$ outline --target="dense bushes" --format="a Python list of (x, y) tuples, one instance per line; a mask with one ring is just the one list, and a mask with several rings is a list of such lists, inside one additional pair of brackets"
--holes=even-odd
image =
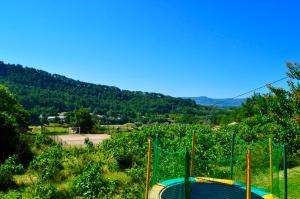
[[(17, 155), (22, 158), (19, 159), (26, 161), (30, 158), (30, 153), (26, 143), (21, 139), (20, 132), (26, 130), (28, 126), (28, 115), (24, 110), (16, 101), (13, 95), (9, 93), (7, 89), (0, 84), (0, 165), (0, 189), (6, 189), (14, 185), (12, 177), (15, 174), (23, 172), (23, 166), (17, 163), (17, 156), (11, 156), (14, 154), (19, 154)], [(5, 160), (5, 161), (2, 165), (1, 163)]]
[(30, 195), (36, 199), (55, 199), (59, 198), (60, 195), (57, 190), (55, 186), (51, 184), (42, 182), (37, 182), (39, 183), (34, 184), (33, 189), (32, 189), (28, 191)]
[(46, 181), (51, 180), (53, 180), (63, 168), (62, 161), (61, 162), (62, 156), (62, 150), (61, 146), (55, 146), (46, 150), (40, 155), (35, 158), (32, 162), (30, 166), (30, 168), (38, 172), (40, 180)]
[(23, 165), (18, 163), (17, 158), (17, 156), (13, 156), (6, 159), (4, 163), (0, 165), (0, 190), (5, 190), (10, 187), (14, 186), (15, 184), (13, 180), (13, 175), (16, 174), (20, 174), (24, 172), (24, 170)]
[[(235, 152), (242, 157), (240, 167), (245, 167), (244, 157), (245, 152), (252, 142), (260, 142), (271, 136), (276, 143), (288, 144), (289, 154), (289, 166), (299, 165), (300, 149), (299, 109), (300, 105), (300, 91), (299, 84), (291, 84), (291, 91), (284, 91), (280, 89), (271, 88), (272, 93), (267, 95), (256, 95), (246, 101), (239, 113), (242, 117), (237, 124), (212, 129), (208, 127), (197, 125), (183, 125), (175, 124), (142, 126), (125, 133), (113, 133), (111, 139), (106, 140), (98, 146), (94, 146), (89, 140), (85, 140), (86, 148), (64, 148), (55, 144), (48, 138), (41, 134), (34, 135), (30, 141), (32, 147), (37, 149), (35, 158), (26, 172), (38, 177), (26, 187), (21, 189), (20, 193), (11, 191), (7, 194), (17, 198), (21, 195), (40, 198), (73, 198), (77, 196), (87, 198), (143, 198), (147, 158), (147, 141), (149, 137), (154, 141), (157, 133), (159, 136), (159, 145), (162, 149), (166, 149), (172, 153), (172, 159), (165, 158), (165, 162), (176, 160), (172, 167), (161, 164), (165, 170), (178, 170), (184, 167), (184, 158), (180, 159), (178, 154), (182, 155), (186, 146), (190, 150), (193, 130), (196, 134), (196, 145), (195, 162), (199, 162), (198, 167), (201, 175), (226, 177), (229, 167), (222, 166), (223, 160), (229, 162), (231, 138), (234, 132), (242, 145), (237, 145)], [(10, 187), (14, 184), (12, 174), (22, 172), (22, 168), (13, 157), (0, 166), (0, 183), (0, 187)], [(8, 132), (18, 130), (15, 118), (7, 112), (2, 114), (2, 128)], [(296, 77), (295, 81), (299, 80), (300, 73), (291, 69), (290, 77)], [(160, 161), (164, 161), (163, 152)], [(253, 156), (261, 163), (260, 158)]]
[(39, 134), (32, 135), (32, 143), (34, 147), (39, 149), (43, 147), (44, 146), (51, 146), (56, 144), (54, 142), (49, 136), (42, 134), (37, 133)]
[(299, 82), (300, 78), (300, 65), (295, 63), (287, 63), (288, 70), (287, 76), (291, 79), (287, 82), (290, 88), (288, 91), (282, 88), (276, 88), (269, 85), (270, 93), (262, 95), (256, 94), (250, 98), (244, 103), (242, 108), (238, 112), (242, 119), (236, 127), (236, 131), (243, 137), (248, 140), (258, 140), (272, 136), (277, 143), (287, 144), (289, 159), (289, 166), (294, 166), (299, 165), (300, 161), (300, 86)]
[(102, 195), (103, 196), (112, 191), (106, 189), (110, 188), (109, 187), (104, 180), (102, 176), (101, 168), (101, 164), (99, 163), (89, 163), (85, 168), (82, 173), (82, 174), (78, 176), (74, 182), (74, 190), (76, 194), (81, 195), (88, 199), (98, 198)]
[[(16, 122), (14, 117), (5, 112), (1, 112), (0, 115), (0, 150), (2, 157), (0, 157), (1, 158), (3, 158), (4, 155), (4, 158), (16, 152), (16, 149), (19, 142), (19, 135), (16, 128)], [(1, 159), (0, 161), (1, 163)]]
[(30, 157), (30, 153), (28, 152), (28, 148), (24, 142), (20, 139), (20, 133), (27, 130), (28, 124), (28, 119), (29, 121), (28, 115), (25, 111), (17, 102), (13, 95), (4, 87), (0, 84), (0, 163), (10, 156), (14, 154), (18, 154), (24, 161)]
[[(185, 147), (191, 148), (192, 131), (196, 132), (196, 158), (205, 161), (216, 163), (225, 159), (229, 161), (231, 138), (233, 132), (246, 136), (242, 137), (245, 142), (258, 141), (263, 139), (279, 129), (271, 126), (267, 121), (266, 126), (262, 127), (257, 126), (253, 131), (242, 123), (240, 124), (215, 130), (203, 126), (195, 125), (160, 125), (144, 126), (127, 133), (117, 133), (113, 134), (111, 139), (105, 141), (97, 146), (81, 148), (65, 148), (55, 145), (48, 145), (48, 142), (38, 136), (36, 141), (41, 144), (41, 148), (43, 152), (39, 153), (30, 165), (32, 175), (37, 176), (39, 178), (22, 191), (22, 196), (27, 194), (46, 198), (72, 198), (79, 196), (86, 198), (143, 198), (147, 158), (147, 139), (151, 137), (154, 142), (157, 133), (159, 136), (159, 143), (162, 148), (172, 152), (184, 151)], [(229, 172), (224, 170), (217, 164), (208, 164), (205, 168), (201, 168), (202, 175), (212, 175), (225, 176)], [(175, 165), (182, 167), (184, 160)], [(262, 134), (269, 128), (270, 134)]]

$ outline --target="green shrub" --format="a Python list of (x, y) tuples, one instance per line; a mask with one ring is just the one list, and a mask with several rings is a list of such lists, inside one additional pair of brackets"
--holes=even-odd
[(28, 113), (24, 110), (22, 106), (18, 104), (16, 99), (4, 86), (0, 85), (0, 155), (1, 153), (0, 160), (0, 164), (8, 157), (19, 152), (17, 147), (20, 146), (20, 132), (23, 132), (27, 130), (29, 120)]
[(12, 191), (8, 191), (7, 193), (0, 193), (0, 198), (3, 199), (22, 199), (22, 194), (18, 191), (14, 190), (10, 190)]
[(40, 148), (45, 145), (48, 146), (54, 145), (54, 141), (48, 136), (43, 134), (36, 134), (35, 136), (34, 134), (34, 139), (33, 141), (34, 145), (36, 148)]
[(31, 196), (35, 199), (55, 199), (59, 198), (59, 194), (55, 186), (51, 184), (47, 183), (39, 182), (35, 184), (34, 185), (29, 191)]
[(13, 175), (23, 173), (24, 171), (23, 165), (17, 163), (17, 158), (14, 154), (14, 156), (8, 158), (0, 167), (0, 190), (5, 190), (11, 187), (15, 186), (15, 184), (13, 180)]
[(31, 163), (30, 168), (33, 170), (37, 171), (39, 176), (41, 180), (53, 180), (57, 175), (63, 168), (62, 161), (61, 163), (62, 155), (62, 150), (61, 146), (56, 146), (48, 149), (34, 159)]
[(18, 160), (16, 155), (14, 155), (6, 159), (4, 164), (0, 166), (2, 167), (6, 167), (6, 170), (11, 172), (13, 174), (20, 174), (24, 173), (24, 169), (23, 165), (18, 163)]
[(108, 179), (106, 180), (102, 177), (101, 172), (101, 164), (99, 163), (94, 163), (90, 162), (85, 168), (81, 175), (78, 176), (74, 181), (73, 189), (76, 194), (82, 196), (87, 199), (99, 198), (103, 198), (105, 196), (113, 195), (112, 194), (116, 187), (116, 185), (115, 181)]
[(87, 148), (92, 148), (93, 147), (93, 143), (92, 140), (91, 142), (89, 138), (85, 138), (84, 143)]
[(0, 168), (0, 190), (5, 190), (9, 188), (10, 187), (14, 186), (15, 184), (13, 180), (13, 176), (11, 172), (7, 170), (6, 169), (6, 168), (1, 165)]
[(74, 182), (74, 192), (77, 194), (84, 196), (84, 198), (90, 199), (95, 198), (100, 194), (101, 190), (101, 189), (104, 185), (104, 182), (102, 178), (100, 173), (101, 171), (101, 165), (98, 163), (89, 163), (85, 168), (81, 175), (78, 176)]

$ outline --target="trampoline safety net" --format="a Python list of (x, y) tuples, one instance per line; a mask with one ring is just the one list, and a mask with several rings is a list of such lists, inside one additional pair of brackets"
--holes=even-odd
[[(191, 135), (190, 138), (194, 137), (194, 144), (187, 145), (186, 149), (174, 150), (174, 146), (169, 148), (161, 143), (157, 139), (152, 142), (152, 150), (151, 175), (150, 188), (158, 183), (162, 183), (174, 179), (186, 179), (179, 183), (172, 185), (162, 194), (162, 198), (184, 198), (188, 197), (193, 198), (193, 194), (205, 194), (210, 198), (240, 198), (234, 194), (239, 194), (245, 196), (245, 189), (239, 189), (233, 186), (217, 183), (196, 183), (189, 179), (196, 179), (194, 177), (205, 177), (217, 179), (229, 179), (234, 183), (242, 185), (246, 183), (246, 155), (248, 150), (251, 150), (251, 186), (256, 187), (263, 191), (270, 193), (279, 198), (284, 197), (280, 187), (279, 176), (279, 171), (282, 164), (282, 159), (283, 147), (269, 140), (254, 143), (245, 141), (235, 136), (229, 136), (225, 143), (224, 147), (218, 155), (209, 157), (205, 156), (206, 150), (205, 145), (199, 144), (201, 139)], [(251, 198), (260, 198), (253, 193)], [(224, 196), (218, 197), (218, 193)], [(188, 153), (189, 160), (186, 159)], [(163, 149), (160, 145), (164, 146)]]

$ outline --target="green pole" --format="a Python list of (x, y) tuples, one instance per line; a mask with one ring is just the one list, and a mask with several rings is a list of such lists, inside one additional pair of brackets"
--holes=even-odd
[(235, 139), (235, 133), (233, 132), (232, 136), (231, 147), (231, 151), (230, 166), (230, 178), (232, 181), (233, 177), (233, 163), (234, 153)]
[(153, 186), (156, 182), (157, 183), (158, 168), (159, 154), (158, 148), (159, 142), (159, 136), (157, 133), (156, 136), (154, 148), (154, 158), (153, 173), (153, 179), (152, 184)]
[(287, 198), (288, 194), (288, 186), (287, 181), (288, 181), (287, 177), (288, 179), (287, 174), (287, 156), (286, 145), (283, 145), (283, 160), (284, 176), (284, 199), (287, 199), (288, 197)]
[(189, 199), (191, 198), (190, 191), (191, 191), (190, 188), (190, 184), (189, 180), (190, 176), (190, 155), (186, 147), (185, 152), (185, 199)]
[(190, 176), (194, 175), (193, 174), (194, 162), (195, 146), (195, 132), (193, 129), (192, 138), (192, 147), (190, 161)]

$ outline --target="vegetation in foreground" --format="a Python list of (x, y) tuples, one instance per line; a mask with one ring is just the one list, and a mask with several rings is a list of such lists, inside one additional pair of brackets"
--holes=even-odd
[[(45, 135), (40, 133), (23, 133), (27, 129), (29, 117), (24, 110), (4, 87), (0, 87), (1, 99), (0, 107), (2, 120), (0, 124), (1, 140), (7, 138), (4, 136), (13, 136), (11, 147), (1, 149), (4, 154), (0, 170), (1, 198), (8, 198), (139, 198), (143, 197), (146, 168), (147, 139), (154, 136), (159, 132), (162, 144), (175, 151), (190, 144), (190, 133), (193, 129), (197, 133), (202, 150), (201, 159), (216, 161), (229, 152), (225, 150), (230, 143), (228, 139), (234, 131), (244, 142), (256, 142), (271, 137), (279, 144), (288, 144), (288, 166), (292, 167), (300, 165), (299, 123), (300, 91), (299, 81), (300, 77), (300, 66), (296, 64), (289, 64), (289, 77), (294, 80), (288, 83), (292, 89), (288, 91), (278, 88), (270, 87), (272, 93), (265, 95), (256, 95), (246, 101), (243, 107), (237, 114), (239, 123), (232, 126), (225, 126), (218, 129), (212, 129), (206, 126), (185, 124), (161, 125), (150, 125), (144, 126), (127, 133), (115, 133), (110, 140), (106, 140), (102, 144), (95, 146), (87, 142), (85, 148), (65, 148), (53, 142)], [(294, 184), (298, 183), (297, 168), (293, 168), (290, 172), (291, 197), (300, 191)], [(29, 150), (16, 150), (22, 142)], [(34, 155), (29, 157), (30, 152)]]

